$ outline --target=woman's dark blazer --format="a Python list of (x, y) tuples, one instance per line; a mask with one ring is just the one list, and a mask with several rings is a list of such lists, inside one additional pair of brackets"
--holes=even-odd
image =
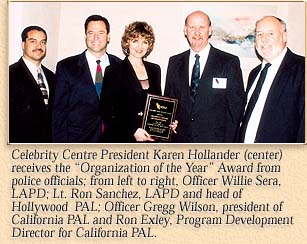
[(118, 65), (110, 66), (106, 69), (103, 81), (103, 85), (100, 102), (101, 113), (105, 126), (105, 131), (104, 138), (105, 142), (119, 142), (123, 143), (128, 142), (136, 142), (133, 135), (137, 129), (141, 127), (147, 93), (157, 95), (161, 95), (161, 70), (159, 65), (145, 61), (143, 61), (147, 72), (149, 83), (148, 93), (144, 91), (128, 58), (127, 57)]

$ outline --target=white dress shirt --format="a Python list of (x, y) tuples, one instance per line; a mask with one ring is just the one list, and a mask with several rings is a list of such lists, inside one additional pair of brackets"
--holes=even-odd
[(190, 50), (189, 63), (189, 85), (191, 85), (191, 80), (193, 67), (195, 63), (195, 56), (197, 53), (200, 57), (199, 61), (200, 63), (200, 78), (201, 78), (204, 68), (208, 58), (209, 52), (211, 47), (209, 43), (203, 50), (198, 53), (194, 52), (191, 48)]
[[(244, 143), (250, 143), (248, 144), (254, 143), (259, 125), (264, 107), (272, 84), (275, 77), (282, 61), (286, 53), (287, 49), (288, 48), (284, 48), (280, 55), (277, 56), (274, 60), (270, 62), (272, 64), (269, 68), (264, 82), (259, 96), (254, 108), (251, 114), (251, 116), (248, 122), (245, 134)], [(258, 74), (253, 83), (248, 93), (247, 99), (248, 101), (246, 105), (245, 110), (256, 86), (256, 84), (259, 78), (261, 71), (264, 67), (266, 63), (264, 60), (262, 63), (261, 69)]]
[[(97, 65), (96, 61), (98, 60), (95, 56), (87, 50), (85, 53), (86, 57), (89, 67), (92, 78), (93, 83), (95, 83), (95, 79), (96, 73)], [(109, 58), (107, 54), (105, 53), (99, 60), (100, 60), (100, 64), (102, 71), (103, 77), (106, 67), (110, 65)]]
[(49, 88), (47, 80), (42, 68), (41, 66), (41, 64), (38, 68), (35, 64), (23, 57), (22, 57), (27, 67), (31, 73), (33, 77), (37, 83), (38, 85), (38, 69), (42, 70), (41, 71), (41, 73), (43, 77), (43, 81), (46, 87), (48, 93), (49, 95)]

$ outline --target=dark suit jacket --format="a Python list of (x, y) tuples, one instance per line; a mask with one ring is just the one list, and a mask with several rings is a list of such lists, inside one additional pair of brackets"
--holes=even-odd
[[(260, 121), (255, 140), (256, 143), (303, 143), (305, 136), (305, 58), (297, 55), (293, 53), (288, 49), (274, 79), (268, 95), (265, 104)], [(246, 94), (247, 94), (261, 68), (261, 64), (251, 71), (249, 76)]]
[(51, 142), (51, 109), (53, 101), (55, 74), (45, 67), (42, 66), (43, 71), (47, 80), (49, 88), (49, 107), (46, 108), (41, 91), (36, 81), (27, 67), (22, 58), (17, 62), (9, 67), (9, 141), (12, 143), (46, 143)]
[[(142, 126), (142, 114), (144, 110), (147, 94), (142, 88), (141, 85), (131, 64), (126, 57), (119, 65), (110, 67), (106, 71), (104, 79), (104, 88), (101, 95), (101, 113), (106, 126), (106, 142), (135, 142), (134, 136), (133, 136), (136, 130)], [(161, 70), (159, 65), (144, 61), (144, 64), (147, 72), (149, 83), (148, 93), (156, 95), (161, 95)]]
[[(53, 119), (52, 123), (53, 131), (53, 141), (57, 143), (96, 143), (101, 141), (101, 123), (102, 123), (99, 106), (99, 98), (96, 92), (95, 86), (92, 78), (86, 57), (85, 52), (81, 54), (67, 58), (59, 62), (56, 69), (56, 86), (53, 113)], [(114, 65), (120, 61), (120, 59), (108, 53), (110, 65)]]
[[(245, 101), (242, 74), (238, 57), (219, 50), (211, 46), (207, 62), (202, 73), (196, 98), (193, 104), (190, 94), (189, 79), (189, 50), (170, 58), (169, 61), (166, 79), (165, 96), (173, 97), (178, 99), (177, 117), (178, 123), (177, 134), (173, 135), (173, 142), (194, 143), (225, 143), (234, 142), (244, 110)], [(217, 89), (212, 87), (213, 82), (215, 82), (215, 78), (227, 78), (226, 89)]]

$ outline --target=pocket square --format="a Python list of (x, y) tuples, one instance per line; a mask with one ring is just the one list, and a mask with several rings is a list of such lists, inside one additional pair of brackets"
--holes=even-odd
[(215, 78), (215, 76), (212, 80), (212, 88), (219, 89), (226, 89), (227, 85), (227, 78)]

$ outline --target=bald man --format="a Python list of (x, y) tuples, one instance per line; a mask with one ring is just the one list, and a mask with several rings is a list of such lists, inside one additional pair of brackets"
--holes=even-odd
[[(256, 40), (255, 45), (257, 52), (262, 57), (262, 63), (251, 71), (248, 80), (247, 89), (246, 93), (248, 102), (245, 111), (240, 130), (240, 141), (246, 143), (303, 143), (305, 140), (305, 94), (305, 58), (295, 54), (287, 47), (287, 41), (288, 37), (286, 23), (277, 17), (271, 16), (266, 16), (256, 22), (255, 36)], [(261, 87), (260, 83), (262, 70), (266, 69), (268, 67)], [(255, 100), (254, 93), (258, 93)]]
[(201, 11), (194, 11), (186, 17), (184, 28), (184, 34), (189, 44), (190, 49), (182, 53), (171, 57), (168, 65), (165, 90), (165, 96), (178, 98), (177, 117), (178, 122), (177, 133), (173, 135), (173, 142), (188, 143), (230, 143), (235, 142), (245, 105), (244, 88), (239, 58), (238, 57), (214, 48), (209, 42), (212, 32), (212, 28), (210, 19), (208, 15)]

